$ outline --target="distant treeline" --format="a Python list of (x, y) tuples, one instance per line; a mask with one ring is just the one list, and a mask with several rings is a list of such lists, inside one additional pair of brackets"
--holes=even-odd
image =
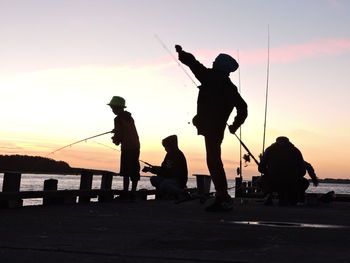
[(345, 184), (350, 184), (350, 179), (338, 179), (326, 178), (324, 179), (323, 179), (318, 180), (322, 183), (330, 183)]
[(71, 168), (68, 163), (62, 161), (58, 161), (48, 158), (38, 156), (16, 155), (0, 155), (0, 171), (7, 171), (35, 173), (52, 173), (63, 174), (75, 172), (76, 168)]

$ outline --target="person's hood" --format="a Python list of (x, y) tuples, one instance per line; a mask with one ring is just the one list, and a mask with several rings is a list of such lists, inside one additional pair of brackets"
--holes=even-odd
[(176, 135), (173, 135), (169, 136), (162, 140), (162, 145), (165, 147), (177, 148), (178, 146), (178, 142), (177, 137)]

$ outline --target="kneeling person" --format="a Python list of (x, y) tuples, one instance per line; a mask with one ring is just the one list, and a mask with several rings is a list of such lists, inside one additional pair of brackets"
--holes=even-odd
[(160, 194), (168, 194), (173, 195), (178, 198), (182, 198), (186, 197), (187, 193), (185, 190), (188, 178), (188, 172), (186, 159), (182, 151), (178, 147), (178, 141), (176, 135), (172, 135), (162, 140), (162, 143), (167, 153), (161, 165), (162, 166), (157, 166), (145, 167), (142, 172), (150, 172), (157, 175), (151, 177), (150, 180), (151, 184), (158, 190)]

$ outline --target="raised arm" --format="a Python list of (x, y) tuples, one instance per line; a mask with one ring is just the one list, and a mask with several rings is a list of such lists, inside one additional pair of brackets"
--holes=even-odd
[(206, 72), (208, 69), (198, 61), (196, 59), (192, 54), (184, 51), (180, 45), (175, 45), (176, 52), (178, 53), (178, 57), (181, 62), (190, 68), (192, 72), (198, 80), (202, 83), (205, 79), (207, 75)]

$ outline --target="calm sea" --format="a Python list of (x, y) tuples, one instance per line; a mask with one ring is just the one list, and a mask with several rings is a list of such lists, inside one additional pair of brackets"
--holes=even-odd
[[(80, 181), (80, 175), (52, 175), (22, 174), (21, 185), (20, 191), (38, 191), (43, 190), (44, 180), (51, 179), (58, 179), (58, 190), (79, 189)], [(337, 194), (350, 194), (350, 184), (328, 184), (322, 183), (317, 187), (315, 187), (311, 184), (307, 192), (314, 193), (326, 193), (333, 190)], [(138, 187), (138, 189), (154, 189), (149, 181), (149, 177), (141, 177)], [(113, 177), (112, 189), (122, 189), (122, 181), (123, 181), (121, 177)], [(24, 199), (24, 205), (42, 205), (42, 199)], [(99, 189), (101, 182), (101, 176), (95, 175), (93, 179), (93, 189)], [(196, 182), (195, 178), (190, 178), (187, 185), (189, 188), (196, 187)], [(228, 181), (229, 187), (234, 187), (235, 183), (235, 179), (229, 179)], [(3, 175), (4, 174), (0, 174), (0, 189), (2, 189)], [(230, 190), (230, 194), (234, 197), (234, 188)], [(212, 183), (211, 187), (211, 191), (214, 191)]]

